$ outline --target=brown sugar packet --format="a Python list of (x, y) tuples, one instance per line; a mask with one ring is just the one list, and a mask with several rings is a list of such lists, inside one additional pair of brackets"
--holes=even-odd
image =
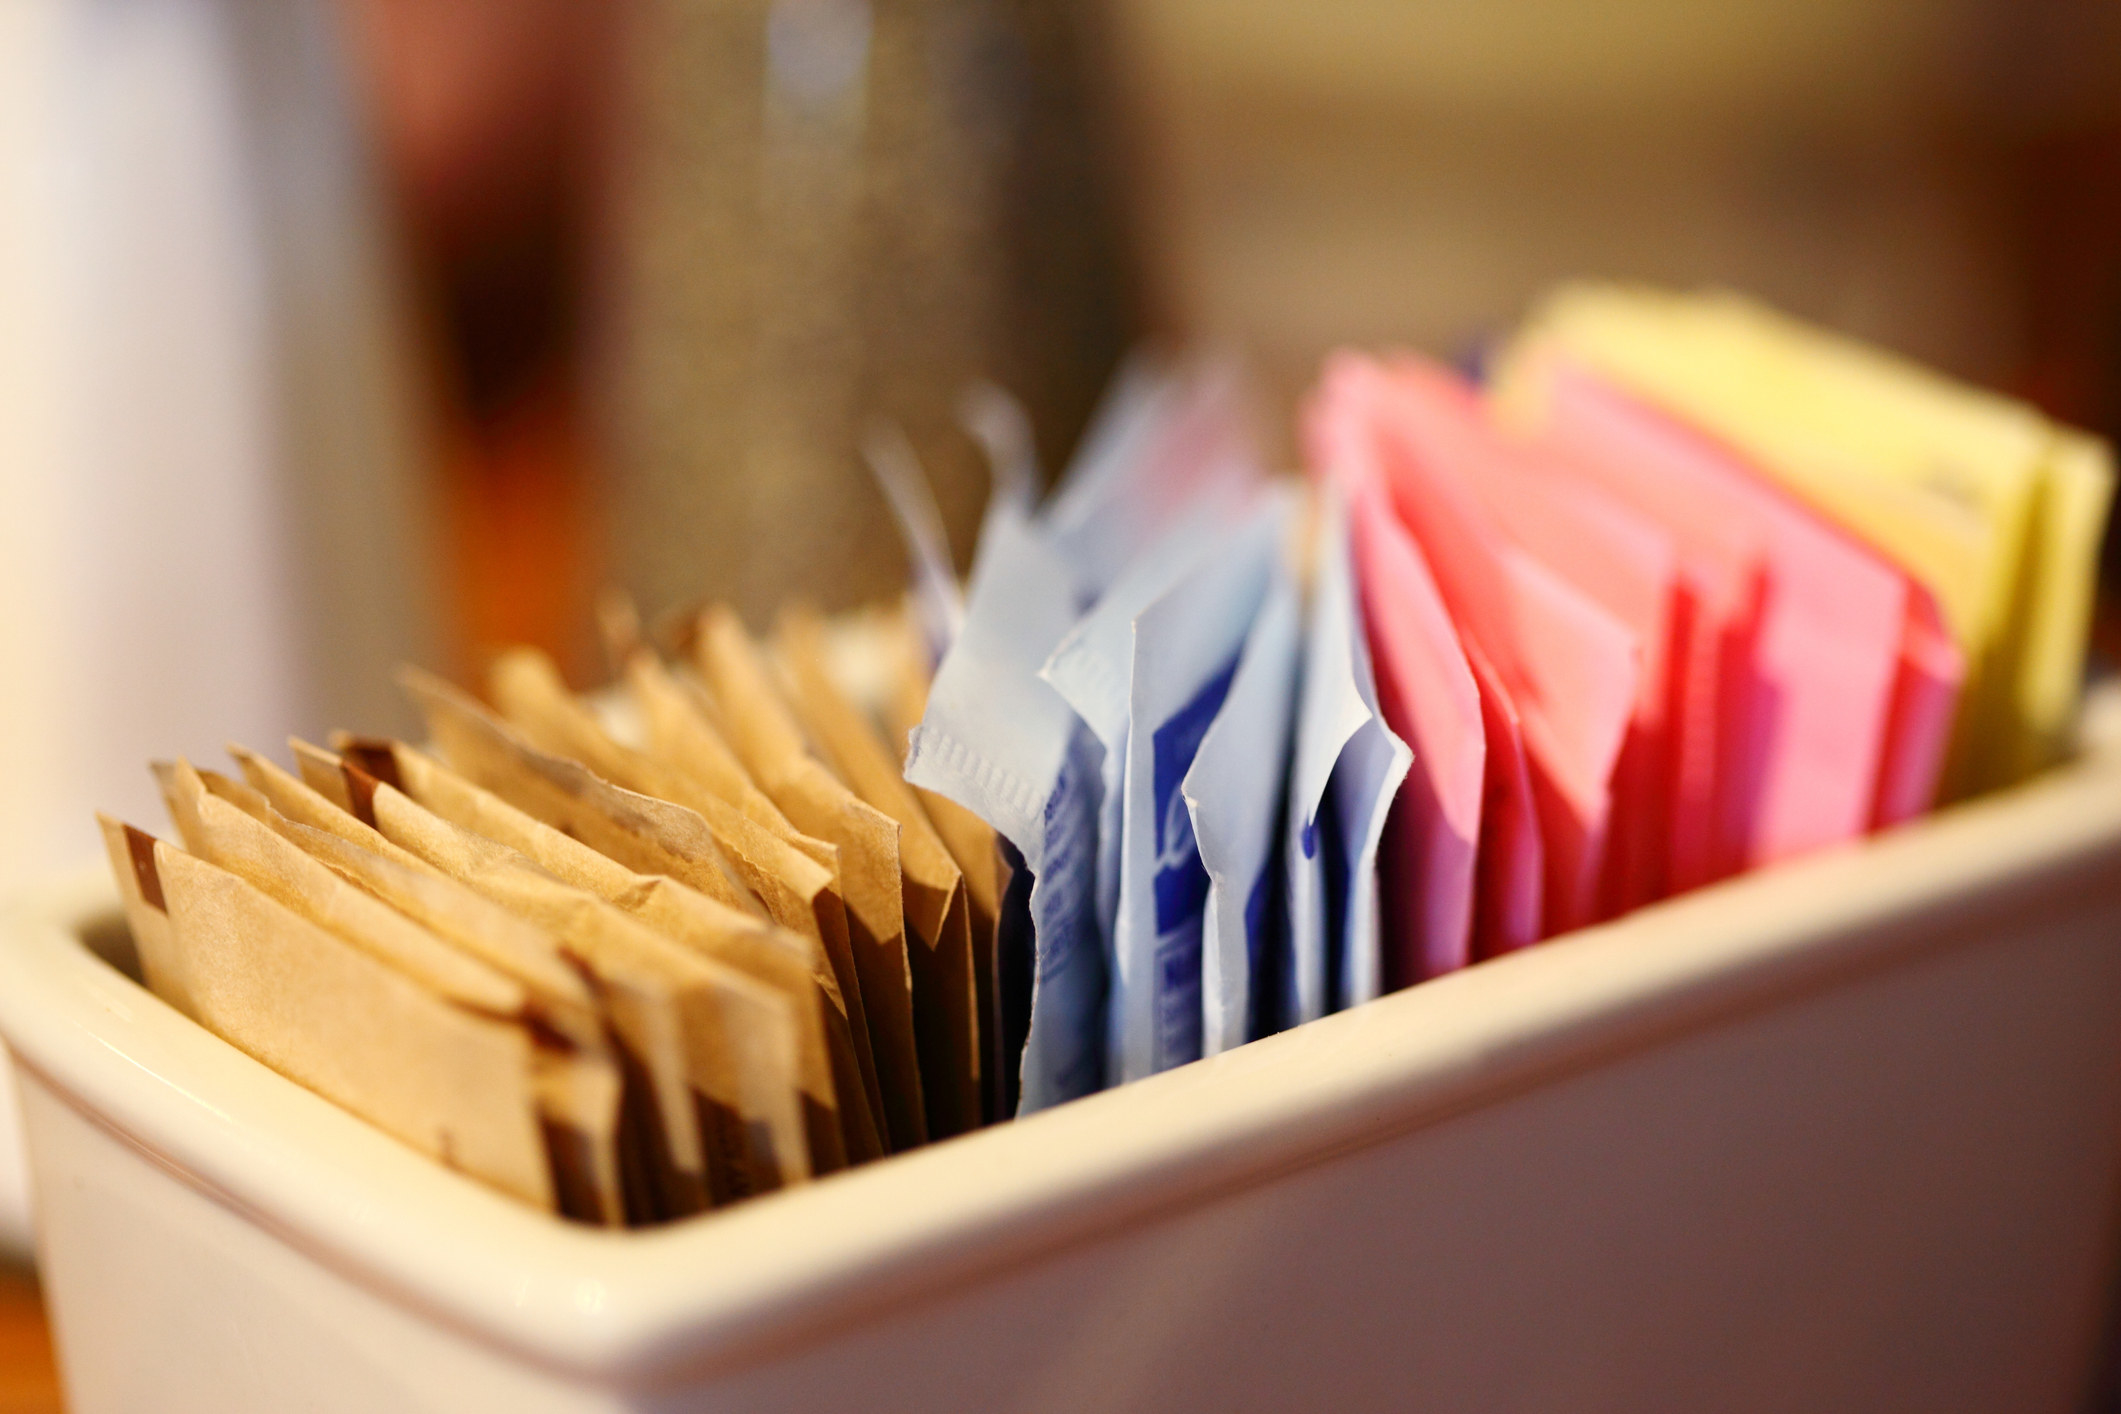
[(250, 786), (257, 791), (285, 818), (318, 830), (409, 867), (430, 867), (416, 856), (394, 844), (357, 817), (336, 757), (299, 739), (289, 739), (302, 774), (299, 779), (267, 757), (232, 743), (225, 747)]
[(738, 806), (746, 815), (821, 861), (828, 851), (836, 867), (845, 868), (841, 850), (825, 835), (814, 836), (802, 830), (754, 776), (725, 737), (717, 712), (697, 684), (682, 681), (650, 650), (642, 648), (625, 658), (620, 666), (626, 701), (639, 721), (643, 737), (640, 749), (698, 786)]
[[(608, 1006), (616, 1007), (622, 986), (638, 998), (648, 985), (669, 991), (678, 1009), (714, 1200), (718, 1205), (809, 1179), (811, 1167), (800, 1094), (794, 1006), (786, 996), (691, 951), (607, 903), (524, 864), (510, 852), (508, 868), (479, 875), (476, 886), (564, 935), (568, 946), (605, 988)], [(408, 803), (384, 790), (381, 809), (386, 820)]]
[(526, 987), (447, 944), (421, 926), (338, 875), (229, 802), (210, 793), (196, 769), (183, 761), (155, 764), (154, 771), (184, 847), (199, 859), (235, 873), (285, 906), (458, 1005), (496, 1016), (526, 1017), (531, 1002)]
[(524, 986), (540, 1023), (569, 1044), (584, 1049), (595, 1049), (605, 1037), (595, 998), (579, 974), (563, 958), (553, 937), (408, 854), (396, 859), (285, 816), (255, 787), (202, 769), (195, 773), (210, 795), (238, 809), (311, 858), (458, 949)]
[[(548, 825), (568, 833), (636, 872), (669, 875), (724, 903), (736, 902), (711, 890), (729, 866), (709, 827), (696, 811), (610, 784), (581, 763), (540, 752), (476, 701), (437, 680), (414, 675), (406, 679), (426, 711), (433, 735), (451, 764), (471, 780)], [(853, 1098), (859, 1096), (879, 1138), (884, 1138), (883, 1107), (869, 1026), (843, 928), (827, 929), (819, 921), (834, 916), (827, 911), (808, 916), (814, 926), (793, 928), (820, 943), (837, 982), (861, 1085), (840, 1091), (843, 1116), (856, 1116)], [(749, 891), (739, 888), (742, 905), (765, 917), (765, 911)], [(801, 925), (806, 914), (792, 908), (783, 926)], [(861, 1136), (850, 1130), (850, 1154)]]
[(503, 715), (531, 749), (577, 762), (602, 779), (638, 795), (681, 806), (700, 815), (736, 875), (779, 924), (818, 938), (829, 955), (843, 951), (846, 925), (838, 878), (838, 851), (831, 845), (801, 836), (765, 800), (779, 831), (762, 826), (718, 792), (699, 788), (689, 776), (611, 737), (589, 708), (573, 696), (548, 656), (535, 650), (517, 649), (502, 653), (494, 662), (489, 686)]
[[(495, 700), (533, 746), (580, 761), (615, 784), (698, 811), (744, 880), (765, 903), (769, 914), (788, 926), (817, 931), (829, 950), (853, 950), (840, 889), (838, 848), (823, 846), (833, 864), (831, 871), (746, 818), (736, 807), (662, 760), (614, 742), (584, 705), (572, 696), (550, 661), (539, 654), (514, 652), (497, 659), (492, 684)], [(910, 994), (902, 989), (896, 996), (874, 993), (856, 958), (884, 1115), (894, 1150), (915, 1147), (927, 1138)]]
[[(624, 1109), (625, 1078), (622, 1066), (616, 1099), (607, 1093), (611, 1086), (548, 1065), (540, 1077), (540, 1095), (545, 1107), (548, 1141), (563, 1199), (586, 1213), (593, 1208), (600, 1221), (609, 1221), (615, 1205), (623, 1221), (627, 1174), (611, 1172), (614, 1164), (623, 1169), (644, 1146), (636, 1136), (617, 1132)], [(342, 841), (407, 868), (425, 869), (430, 867), (355, 818), (341, 799), (328, 798), (263, 756), (234, 743), (226, 748), (240, 767), (248, 784), (262, 796), (281, 819)], [(645, 1191), (646, 1179), (635, 1178), (634, 1191)], [(297, 754), (317, 749), (294, 741)], [(329, 776), (338, 781), (335, 760)], [(606, 1149), (616, 1150), (607, 1161)]]
[[(496, 902), (554, 933), (599, 989), (615, 1029), (638, 1049), (676, 1045), (691, 1095), (660, 1084), (655, 1091), (666, 1129), (689, 1128), (704, 1149), (709, 1192), (718, 1204), (808, 1178), (810, 1169), (797, 1083), (796, 1027), (793, 1004), (783, 994), (688, 950), (593, 895), (557, 879), (510, 848), (447, 822), (387, 784), (376, 782), (368, 798), (374, 823), (383, 834)], [(689, 1126), (670, 1108), (676, 1103), (688, 1110)]]
[[(809, 753), (796, 726), (745, 636), (726, 653), (725, 684), (734, 674), (758, 689), (733, 692), (739, 710), (724, 714), (701, 682), (681, 680), (645, 650), (629, 660), (625, 680), (647, 733), (649, 754), (712, 788), (716, 775), (731, 769), (764, 784), (774, 805), (835, 849), (858, 964), (873, 1012), (884, 1006), (910, 1016), (911, 980), (905, 952), (896, 822), (864, 803)], [(723, 722), (734, 723), (744, 747), (740, 758), (723, 737)]]
[[(513, 806), (404, 743), (339, 736), (336, 742), (349, 754), (347, 763), (316, 748), (297, 743), (304, 774), (321, 780), (325, 771), (374, 784), (384, 780), (451, 823), (506, 845), (564, 881), (597, 895), (688, 947), (779, 990), (796, 1001), (804, 1100), (814, 1172), (825, 1172), (881, 1154), (879, 1134), (862, 1096), (860, 1073), (837, 984), (817, 942), (711, 900), (668, 876), (640, 874)], [(852, 1107), (842, 1105), (841, 1094), (855, 1097)]]
[(257, 819), (337, 873), (527, 988), (542, 1045), (536, 1051), (537, 1091), (561, 1212), (584, 1221), (617, 1226), (626, 1220), (620, 1153), (619, 1117), (623, 1086), (620, 1066), (609, 1045), (597, 1000), (548, 934), (419, 861), (403, 863), (282, 815), (256, 790), (206, 771), (199, 773), (210, 791)]
[(632, 868), (670, 874), (720, 902), (763, 915), (761, 904), (739, 880), (705, 823), (690, 811), (610, 785), (579, 762), (557, 758), (535, 749), (478, 701), (446, 681), (417, 669), (400, 668), (398, 680), (421, 710), (440, 757), (457, 772), (527, 812)]
[(555, 1197), (563, 1214), (588, 1222), (617, 1222), (616, 1132), (618, 1085), (614, 1063), (603, 1047), (594, 1002), (572, 973), (498, 964), (455, 945), (322, 863), (271, 826), (275, 814), (262, 795), (239, 783), (179, 762), (155, 767), (166, 802), (189, 852), (243, 878), (288, 908), (386, 963), (450, 1001), (479, 1013), (517, 1018), (540, 1044), (532, 1051), (533, 1092), (541, 1095), (540, 1120), (554, 1174)]
[[(868, 805), (810, 754), (797, 723), (746, 630), (727, 607), (710, 607), (699, 616), (692, 650), (705, 684), (679, 684), (666, 673), (661, 677), (678, 691), (661, 691), (650, 673), (635, 674), (650, 689), (643, 697), (643, 716), (653, 741), (659, 737), (673, 748), (703, 723), (710, 729), (718, 718), (747, 769), (791, 819), (839, 847), (854, 951), (865, 993), (876, 1000), (878, 1009), (906, 1018), (914, 1055), (919, 1057), (911, 961), (906, 943), (897, 822)], [(923, 1075), (921, 1129), (929, 1135), (927, 1082)]]
[(461, 1006), (294, 911), (235, 874), (196, 858), (164, 840), (127, 858), (142, 897), (161, 900), (196, 1018), (207, 1029), (265, 1065), (429, 1156), (524, 1202), (551, 1212), (557, 1201), (533, 1095), (533, 1040), (523, 1025)]
[(776, 641), (792, 705), (824, 755), (857, 794), (898, 822), (906, 916), (915, 946), (910, 947), (923, 1071), (929, 1082), (931, 1131), (940, 1137), (976, 1128), (982, 1116), (982, 1068), (979, 991), (973, 951), (968, 898), (961, 872), (902, 776), (896, 760), (869, 719), (844, 697), (825, 670), (820, 627), (814, 614), (796, 610), (783, 615)]
[[(349, 830), (333, 833), (289, 818), (255, 787), (201, 770), (207, 790), (274, 830), (283, 838), (450, 943), (524, 985), (532, 999), (537, 1095), (561, 1213), (586, 1222), (615, 1226), (626, 1221), (619, 1126), (624, 1083), (619, 1059), (613, 1054), (596, 999), (549, 936), (457, 884), (345, 815)], [(280, 791), (308, 813), (326, 818), (339, 812), (318, 806), (308, 789), (279, 772)], [(257, 767), (264, 759), (234, 746), (231, 753)]]
[(98, 812), (97, 818), (141, 968), (142, 978), (150, 991), (182, 1013), (195, 1016), (183, 976), (165, 905), (156, 885), (152, 861), (155, 837)]
[[(877, 816), (886, 831), (880, 843), (862, 841), (814, 813), (804, 813), (806, 823), (827, 828), (836, 838), (830, 849), (839, 866), (835, 880), (845, 902), (849, 944), (877, 1048), (880, 1088), (884, 1092), (895, 1148), (926, 1142), (925, 1105), (920, 1096), (917, 1051), (913, 1037), (910, 980), (904, 957), (904, 940), (897, 928), (880, 944), (869, 922), (875, 915), (874, 899), (880, 892), (885, 900), (884, 916), (898, 917), (895, 825)], [(635, 702), (643, 707), (650, 734), (647, 757), (678, 776), (682, 789), (711, 792), (714, 788), (706, 771), (695, 772), (692, 764), (711, 751), (725, 751), (711, 724), (695, 704), (698, 689), (680, 685), (646, 654), (636, 658), (631, 672)]]
[[(983, 1102), (989, 1123), (1013, 1112), (1021, 1046), (1011, 1055), (1011, 1036), (1024, 1028), (1013, 1024), (1004, 997), (1001, 928), (1004, 895), (1013, 872), (1002, 852), (998, 835), (984, 820), (949, 798), (916, 786), (913, 792), (963, 873), (970, 904), (970, 923), (982, 1029)], [(901, 609), (879, 627), (884, 640), (886, 680), (881, 709), (885, 730), (903, 775), (910, 735), (924, 716), (931, 677), (920, 634), (909, 615)]]
[(537, 1022), (551, 1029), (551, 1043), (538, 1050), (537, 1092), (562, 1213), (610, 1227), (627, 1222), (620, 1122), (624, 1093), (623, 1065), (608, 1040), (598, 1002), (549, 934), (436, 871), (410, 868), (323, 831), (289, 820), (267, 805), (269, 826), (322, 862), (466, 950), (526, 984), (538, 1009)]
[[(714, 705), (695, 683), (681, 683), (640, 636), (638, 614), (626, 597), (608, 592), (599, 597), (598, 615), (607, 657), (627, 691), (617, 702), (630, 709), (640, 737), (626, 736), (625, 742), (682, 774), (691, 783), (738, 807), (748, 818), (837, 872), (842, 868), (841, 852), (826, 835), (812, 835), (797, 827), (757, 781), (727, 741)], [(669, 708), (681, 702), (682, 731), (672, 736)]]
[[(859, 1071), (835, 981), (817, 943), (711, 900), (667, 876), (639, 874), (525, 813), (403, 743), (340, 738), (347, 762), (309, 746), (297, 747), (304, 773), (322, 780), (326, 771), (357, 783), (370, 800), (384, 783), (448, 822), (510, 848), (555, 877), (596, 896), (698, 954), (732, 968), (791, 999), (797, 1039), (799, 1080), (812, 1172), (825, 1173), (881, 1154), (880, 1137), (862, 1096)], [(840, 1101), (843, 1094), (855, 1098), (851, 1108)]]
[(621, 1122), (625, 1095), (623, 1069), (615, 1055), (555, 1054), (540, 1047), (534, 1078), (534, 1090), (559, 1209), (563, 1214), (603, 1226), (621, 1226), (626, 1222), (624, 1134)]
[[(164, 775), (165, 794), (188, 846), (212, 862), (223, 865), (322, 926), (365, 947), (447, 997), (464, 981), (449, 974), (473, 972), (499, 986), (499, 975), (455, 951), (224, 800), (185, 790), (184, 767)], [(614, 1004), (607, 989), (603, 1004), (611, 1013), (627, 1065), (662, 1102), (651, 1109), (628, 1105), (620, 1125), (640, 1137), (628, 1152), (648, 1156), (644, 1167), (656, 1180), (651, 1202), (629, 1194), (627, 1216), (636, 1221), (687, 1214), (707, 1206), (706, 1163), (673, 1022), (655, 1027), (627, 1024), (636, 1015)], [(528, 998), (520, 984), (509, 984), (514, 1002), (464, 998), (488, 1013), (519, 1014)]]

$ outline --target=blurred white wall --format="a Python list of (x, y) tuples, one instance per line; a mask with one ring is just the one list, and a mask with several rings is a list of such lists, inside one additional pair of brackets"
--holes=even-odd
[[(146, 763), (180, 753), (211, 760), (230, 739), (275, 749), (291, 730), (309, 733), (386, 691), (390, 659), (422, 650), (423, 564), (404, 391), (379, 226), (366, 192), (332, 9), (320, 0), (6, 0), (0, 7), (0, 894), (101, 857), (92, 814), (100, 808), (160, 833), (165, 826)], [(12, 1114), (0, 1114), (0, 1237), (20, 1239), (24, 1204)]]
[(93, 853), (92, 809), (157, 819), (142, 763), (150, 754), (211, 750), (232, 730), (271, 740), (298, 716), (300, 697), (281, 489), (272, 477), (273, 408), (255, 172), (247, 170), (226, 37), (207, 3), (67, 4), (13, 0), (6, 90), (14, 95), (8, 135), (5, 288), (0, 324), (8, 374), (0, 383), (7, 533), (24, 547), (0, 563), (9, 580), (0, 615), (30, 642), (7, 655), (6, 728), (0, 735), (0, 883), (20, 885)]

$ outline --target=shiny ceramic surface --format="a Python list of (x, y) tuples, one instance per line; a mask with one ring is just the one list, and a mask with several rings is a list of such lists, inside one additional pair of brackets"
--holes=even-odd
[(602, 1234), (560, 1225), (453, 1176), (199, 1031), (91, 952), (118, 932), (108, 883), (88, 877), (27, 900), (0, 936), (0, 1028), (17, 1054), (41, 1215), (40, 1252), (76, 1410), (798, 1410), (858, 1401), (864, 1409), (1727, 1409), (2073, 1409), (2104, 1310), (2121, 1157), (2121, 752), (2102, 747), (2046, 779), (1851, 849), (1695, 895), (1126, 1088), (715, 1216), (647, 1234)]

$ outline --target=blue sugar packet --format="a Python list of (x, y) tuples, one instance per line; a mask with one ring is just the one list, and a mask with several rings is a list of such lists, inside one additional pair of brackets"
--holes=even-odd
[(1265, 592), (1282, 516), (1275, 498), (1244, 503), (1216, 496), (1195, 507), (1181, 526), (1143, 552), (1059, 647), (1044, 670), (1105, 746), (1106, 803), (1100, 826), (1100, 881), (1115, 873), (1119, 882), (1110, 899), (1112, 988), (1107, 1037), (1109, 1074), (1115, 1082), (1134, 1080), (1198, 1057), (1201, 1045), (1201, 927), (1209, 880), (1198, 853), (1181, 786), (1234, 678), (1239, 652)]
[(1038, 676), (1038, 667), (1075, 621), (1072, 571), (1022, 515), (1005, 513), (989, 518), (973, 575), (962, 628), (938, 670), (922, 721), (913, 734), (905, 773), (910, 782), (955, 800), (987, 822), (1016, 850), (1032, 880), (1029, 901), (1034, 953), (1029, 1024), (1022, 1059), (1019, 1113), (1027, 1113), (1101, 1089), (1104, 1079), (1105, 957), (1095, 909), (1100, 767), (1098, 746), (1065, 701)]
[(1282, 553), (1272, 555), (1262, 602), (1247, 634), (1226, 694), (1181, 785), (1208, 887), (1201, 926), (1201, 1052), (1211, 1056), (1258, 1036), (1264, 999), (1258, 990), (1285, 929), (1281, 839), (1299, 665), (1301, 605), (1296, 584)]
[(1387, 728), (1379, 711), (1361, 611), (1353, 583), (1346, 507), (1337, 489), (1322, 491), (1316, 560), (1299, 695), (1284, 844), (1287, 896), (1287, 930), (1277, 967), (1278, 991), (1272, 1010), (1277, 1030), (1377, 996), (1381, 986), (1376, 855), (1390, 804), (1411, 764), (1411, 750)]

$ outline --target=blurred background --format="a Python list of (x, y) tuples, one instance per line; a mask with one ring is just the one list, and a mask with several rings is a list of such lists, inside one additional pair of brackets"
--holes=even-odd
[(343, 0), (358, 139), (369, 154), (410, 315), (434, 538), (427, 542), (438, 649), (461, 665), (495, 642), (531, 638), (585, 667), (587, 601), (596, 584), (621, 583), (653, 611), (713, 593), (758, 616), (797, 591), (839, 606), (892, 591), (903, 570), (853, 446), (867, 419), (888, 414), (909, 428), (964, 556), (986, 483), (950, 407), (968, 377), (994, 377), (1030, 403), (1049, 469), (1063, 461), (1117, 357), (1134, 340), (1219, 339), (1248, 352), (1284, 401), (1335, 341), (1402, 341), (1453, 354), (1508, 326), (1547, 282), (1578, 273), (1731, 284), (2110, 432), (2121, 415), (2121, 14), (2102, 0), (1752, 0), (1706, 8), (1667, 0), (1292, 4), (1287, 0), (626, 0)]
[(372, 131), (415, 296), (447, 515), (441, 561), (454, 586), (443, 631), (459, 657), (514, 636), (581, 654), (586, 591), (609, 578), (656, 608), (715, 593), (758, 615), (794, 591), (840, 605), (892, 591), (903, 571), (853, 444), (864, 420), (885, 413), (909, 427), (964, 555), (985, 480), (949, 409), (967, 377), (992, 376), (1030, 402), (1049, 468), (1062, 461), (1118, 355), (1133, 340), (1219, 339), (1250, 353), (1284, 401), (1336, 341), (1402, 341), (1453, 354), (1508, 326), (1547, 282), (1578, 273), (1731, 284), (2109, 431), (2121, 410), (2121, 10), (2100, 0), (1757, 0), (1707, 7), (1665, 0), (1293, 4), (1286, 0), (746, 0), (589, 5), (566, 0), (347, 0)]
[(1287, 403), (1333, 343), (1398, 341), (1457, 356), (1510, 326), (1545, 284), (1576, 273), (1728, 285), (2029, 399), (2111, 437), (2121, 422), (2121, 14), (2111, 0), (1108, 0), (0, 0), (0, 754), (0, 888), (94, 857), (91, 809), (153, 816), (145, 759), (346, 726), (407, 726), (387, 673), (403, 657), (467, 673), (497, 644), (533, 641), (593, 680), (593, 594), (615, 583), (653, 615), (714, 595), (758, 618), (795, 593), (838, 607), (896, 592), (905, 568), (856, 444), (873, 417), (902, 423), (931, 475), (961, 564), (969, 557), (986, 475), (952, 408), (968, 379), (990, 377), (1026, 400), (1048, 474), (1063, 463), (1116, 361), (1137, 341), (1217, 340), (1249, 353), (1270, 396)]

